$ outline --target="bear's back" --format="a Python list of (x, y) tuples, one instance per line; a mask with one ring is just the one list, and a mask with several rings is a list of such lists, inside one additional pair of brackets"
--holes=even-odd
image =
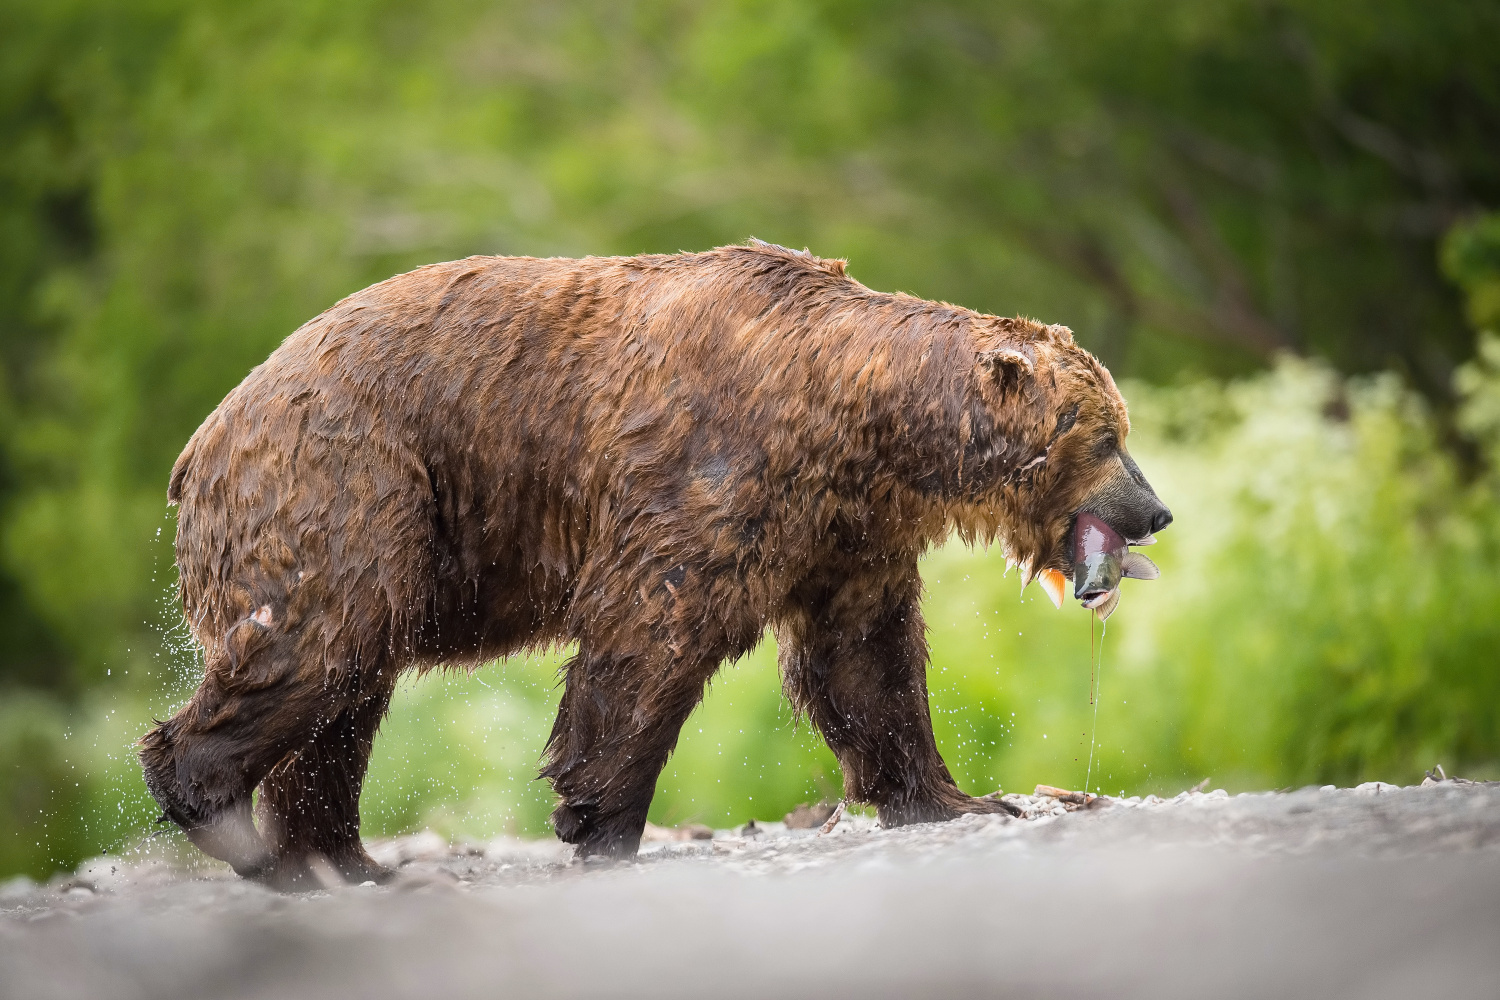
[[(773, 247), (751, 246), (688, 254), (583, 259), (476, 257), (419, 268), (354, 293), (299, 329), (224, 400), (183, 454), (185, 459), (209, 437), (221, 444), (313, 432), (353, 446), (384, 436), (425, 450), (466, 451), (504, 435), (537, 449), (576, 448), (581, 429), (596, 443), (676, 412), (700, 420), (763, 422), (799, 396), (815, 401), (821, 387), (841, 391), (878, 353), (885, 330), (848, 322), (853, 307), (881, 301), (886, 309), (920, 301), (869, 292), (844, 274), (843, 264)], [(842, 314), (845, 329), (835, 329), (829, 314)]]

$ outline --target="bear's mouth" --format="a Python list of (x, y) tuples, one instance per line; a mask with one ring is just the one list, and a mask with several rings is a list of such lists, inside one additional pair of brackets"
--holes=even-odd
[[(1141, 547), (1155, 543), (1153, 535), (1133, 540), (1127, 539), (1101, 518), (1089, 512), (1079, 512), (1073, 532), (1072, 557), (1073, 597), (1102, 620), (1107, 619), (1119, 604), (1120, 582), (1125, 578), (1150, 580), (1159, 577), (1159, 568), (1142, 553), (1130, 551), (1132, 546)], [(1039, 575), (1044, 588), (1055, 605), (1060, 608), (1064, 597), (1067, 577), (1059, 570), (1047, 570)]]

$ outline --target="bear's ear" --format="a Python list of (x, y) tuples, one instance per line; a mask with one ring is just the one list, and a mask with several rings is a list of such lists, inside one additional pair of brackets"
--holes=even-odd
[(981, 352), (978, 358), (979, 362), (990, 374), (1004, 391), (1016, 386), (1034, 373), (1034, 359), (1021, 348), (1010, 346), (1002, 346)]

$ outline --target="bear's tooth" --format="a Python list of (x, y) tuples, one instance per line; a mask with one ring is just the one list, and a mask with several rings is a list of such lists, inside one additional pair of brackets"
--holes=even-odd
[(1042, 587), (1049, 597), (1056, 608), (1061, 609), (1065, 595), (1066, 577), (1060, 571), (1053, 569), (1045, 569), (1038, 575)]

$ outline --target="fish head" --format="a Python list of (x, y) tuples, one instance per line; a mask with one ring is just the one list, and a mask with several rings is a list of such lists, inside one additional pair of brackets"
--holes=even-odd
[(1172, 512), (1162, 503), (1130, 455), (1120, 446), (1117, 454), (1106, 459), (1109, 472), (1076, 512), (1072, 534), (1072, 576), (1074, 597), (1097, 614), (1102, 621), (1118, 606), (1120, 581), (1124, 578), (1155, 579), (1160, 573), (1154, 563), (1142, 553), (1132, 552), (1130, 547), (1154, 544), (1155, 534), (1171, 524)]

